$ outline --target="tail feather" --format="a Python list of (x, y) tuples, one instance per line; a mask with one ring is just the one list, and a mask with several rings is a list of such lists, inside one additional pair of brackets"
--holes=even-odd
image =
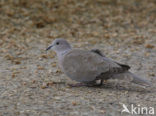
[(132, 75), (133, 79), (132, 81), (133, 83), (145, 86), (152, 86), (150, 82), (146, 80), (141, 78), (142, 77), (139, 77), (132, 73), (129, 73)]
[(139, 77), (132, 73), (128, 71), (127, 72), (118, 74), (114, 74), (112, 78), (121, 79), (125, 79), (136, 84), (138, 84), (144, 86), (152, 86), (152, 84), (148, 81), (140, 77)]

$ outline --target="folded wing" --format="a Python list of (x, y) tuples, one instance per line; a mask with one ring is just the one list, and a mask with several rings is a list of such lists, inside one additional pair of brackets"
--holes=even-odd
[(99, 54), (93, 52), (81, 50), (76, 49), (71, 51), (65, 55), (63, 60), (62, 63), (64, 73), (72, 79), (81, 82), (85, 82), (94, 81), (99, 74), (109, 72), (121, 71), (121, 66), (114, 62), (106, 58), (101, 57)]

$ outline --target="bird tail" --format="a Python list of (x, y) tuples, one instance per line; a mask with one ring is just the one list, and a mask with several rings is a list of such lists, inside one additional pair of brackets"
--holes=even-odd
[(125, 79), (136, 84), (138, 84), (144, 86), (152, 86), (152, 84), (148, 81), (140, 77), (139, 77), (132, 73), (128, 71), (123, 73), (113, 75), (112, 79), (113, 78), (120, 79), (118, 78), (123, 79)]
[(133, 82), (133, 83), (145, 86), (152, 86), (152, 84), (148, 81), (144, 79), (143, 79), (140, 77), (139, 77), (136, 75), (130, 72), (129, 72), (131, 76), (132, 74), (132, 78), (133, 77), (131, 82)]

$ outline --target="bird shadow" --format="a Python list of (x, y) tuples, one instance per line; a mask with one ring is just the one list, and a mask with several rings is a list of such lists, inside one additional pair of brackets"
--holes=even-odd
[(97, 86), (93, 86), (93, 88), (107, 89), (115, 91), (127, 91), (132, 92), (147, 93), (156, 93), (156, 88), (152, 87), (147, 87), (136, 85), (122, 86), (124, 85), (109, 83), (105, 83), (107, 84), (103, 84), (103, 85), (99, 87)]
[(84, 87), (93, 88), (103, 89), (107, 89), (115, 91), (127, 91), (132, 92), (147, 93), (156, 93), (156, 88), (152, 87), (147, 87), (136, 85), (132, 85), (126, 86), (118, 84), (110, 83), (105, 83), (100, 86), (95, 86), (97, 85), (93, 86), (87, 86), (82, 84), (81, 86), (81, 84), (77, 86), (70, 86), (73, 84), (68, 84), (64, 82), (54, 82), (54, 85), (58, 87), (66, 86), (70, 88), (78, 88), (82, 87), (80, 88)]
[[(133, 92), (146, 93), (153, 93), (153, 91), (152, 90), (148, 88), (138, 87), (130, 87), (132, 86), (127, 87), (119, 85), (117, 86), (112, 85), (108, 84), (104, 85), (102, 85), (101, 88), (110, 89), (110, 90), (114, 90), (117, 91), (115, 90), (122, 91), (126, 91)], [(156, 92), (156, 91), (155, 90), (155, 92)]]

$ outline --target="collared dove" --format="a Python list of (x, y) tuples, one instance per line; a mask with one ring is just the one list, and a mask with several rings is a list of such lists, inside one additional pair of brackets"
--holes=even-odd
[(87, 85), (97, 85), (95, 84), (97, 80), (101, 80), (101, 83), (98, 85), (102, 85), (103, 80), (106, 80), (112, 78), (118, 79), (122, 79), (124, 78), (128, 80), (137, 84), (148, 86), (151, 84), (147, 81), (135, 75), (129, 71), (130, 67), (127, 65), (122, 64), (112, 61), (114, 60), (109, 59), (103, 55), (101, 51), (97, 49), (94, 49), (90, 51), (77, 49), (72, 49), (72, 48), (68, 42), (64, 39), (55, 39), (52, 43), (46, 50), (52, 49), (53, 50), (56, 52), (58, 58), (58, 62), (61, 69), (69, 78), (78, 82), (83, 83)]

